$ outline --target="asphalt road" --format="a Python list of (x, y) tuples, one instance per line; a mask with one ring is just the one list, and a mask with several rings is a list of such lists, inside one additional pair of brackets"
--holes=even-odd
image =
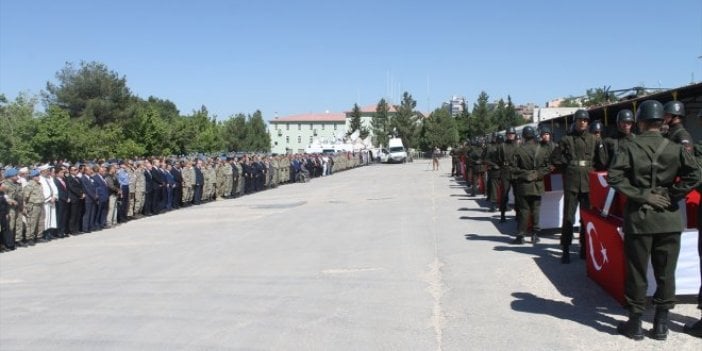
[[(232, 200), (220, 201), (127, 223), (116, 228), (55, 241), (0, 255), (0, 350), (518, 350), (702, 350), (702, 341), (681, 333), (682, 325), (700, 316), (692, 303), (678, 305), (671, 315), (673, 325), (668, 341), (632, 341), (616, 334), (616, 323), (625, 319), (625, 311), (586, 276), (584, 262), (576, 258), (571, 265), (559, 264), (557, 237), (546, 237), (538, 247), (509, 245), (515, 227), (514, 220), (500, 226), (494, 213), (487, 212), (449, 175), (448, 160), (443, 159), (441, 171), (434, 172), (427, 161), (396, 165), (373, 165)], [(651, 328), (652, 312), (645, 316), (644, 328)]]

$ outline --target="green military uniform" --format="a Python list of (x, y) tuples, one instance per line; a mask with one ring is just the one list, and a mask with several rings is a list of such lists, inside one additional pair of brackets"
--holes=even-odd
[[(515, 197), (518, 217), (518, 233), (515, 243), (522, 244), (524, 235), (527, 235), (530, 217), (532, 221), (532, 244), (538, 242), (541, 197), (545, 191), (544, 178), (550, 171), (549, 155), (546, 147), (536, 143), (535, 138), (535, 132), (531, 128), (530, 135), (524, 135), (525, 143), (518, 147), (514, 154), (514, 166), (512, 170), (512, 176), (514, 180), (514, 192), (519, 195)], [(525, 127), (524, 133), (526, 134), (529, 127)]]
[(487, 185), (487, 198), (491, 204), (490, 211), (493, 212), (495, 211), (499, 201), (499, 193), (498, 195), (500, 181), (501, 171), (499, 164), (499, 148), (501, 147), (501, 143), (495, 142), (488, 145), (485, 154), (485, 162), (488, 168), (487, 171), (488, 178)]
[(195, 183), (195, 171), (191, 163), (188, 161), (182, 171), (183, 182), (182, 185), (182, 200), (183, 204), (187, 206), (191, 204), (193, 200), (194, 191), (193, 187)]
[(471, 173), (471, 196), (475, 196), (478, 189), (483, 169), (483, 150), (479, 143), (474, 143), (470, 151), (469, 156), (470, 167)]
[[(634, 339), (643, 338), (640, 318), (646, 307), (647, 272), (650, 258), (657, 286), (653, 299), (656, 310), (651, 336), (656, 339), (665, 339), (667, 335), (668, 310), (675, 306), (675, 271), (680, 248), (680, 235), (683, 228), (678, 202), (700, 182), (701, 173), (699, 167), (691, 154), (678, 145), (667, 140), (656, 130), (644, 130), (634, 141), (621, 148), (609, 170), (608, 181), (611, 186), (626, 196), (628, 200), (624, 212), (624, 247), (626, 258), (625, 298), (627, 308), (630, 312), (630, 320), (618, 327), (619, 332)], [(658, 102), (651, 99), (642, 103), (639, 108), (639, 121), (653, 122), (663, 120), (663, 106)]]
[(135, 216), (141, 216), (143, 212), (144, 208), (146, 192), (146, 179), (144, 174), (145, 170), (141, 165), (135, 169), (134, 173), (135, 177), (135, 187), (134, 208), (133, 212)]
[[(602, 169), (605, 151), (603, 144), (592, 134), (585, 130), (581, 132), (575, 131), (561, 140), (558, 148), (561, 159), (559, 163), (564, 166), (563, 173), (564, 203), (562, 233), (560, 242), (562, 250), (562, 263), (570, 263), (569, 249), (572, 243), (575, 212), (579, 207), (590, 209), (589, 196), (589, 172), (595, 169), (596, 165)], [(579, 239), (580, 245), (580, 257), (585, 259), (585, 244), (584, 227), (581, 222)], [(590, 119), (585, 110), (578, 110), (575, 114), (583, 113), (583, 119)]]
[(38, 181), (31, 179), (23, 189), (24, 211), (27, 217), (26, 238), (28, 242), (40, 240), (44, 229), (44, 197), (41, 185)]
[(22, 236), (24, 231), (23, 212), (24, 206), (23, 202), (22, 185), (9, 179), (4, 179), (3, 183), (6, 189), (5, 194), (8, 200), (9, 211), (8, 222), (10, 232), (15, 236), (15, 244), (18, 245), (22, 242)]
[[(502, 192), (500, 195), (500, 202), (501, 222), (505, 222), (505, 214), (508, 208), (509, 194), (512, 187), (512, 170), (514, 159), (514, 154), (518, 146), (516, 140), (513, 141), (507, 140), (498, 147), (497, 163), (501, 171), (501, 176), (500, 174)], [(516, 198), (518, 194), (514, 191), (515, 200), (515, 204), (517, 200)]]
[(136, 195), (136, 174), (134, 169), (130, 166), (131, 167), (127, 167), (128, 180), (129, 196), (128, 200), (127, 217), (133, 217), (135, 213), (134, 214), (134, 210)]

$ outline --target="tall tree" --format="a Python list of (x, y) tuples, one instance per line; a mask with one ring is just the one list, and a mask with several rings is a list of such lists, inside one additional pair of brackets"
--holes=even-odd
[(521, 125), (525, 123), (523, 116), (519, 114), (516, 110), (514, 103), (513, 103), (510, 95), (508, 95), (507, 106), (506, 104), (505, 114), (504, 125), (503, 123), (504, 128), (500, 128), (501, 130), (510, 127), (515, 127)]
[(377, 104), (376, 111), (372, 118), (371, 123), (371, 127), (375, 140), (375, 145), (379, 146), (387, 146), (389, 138), (388, 140), (390, 116), (389, 112), (390, 106), (383, 97)]
[(253, 115), (248, 118), (246, 130), (247, 132), (246, 138), (244, 143), (249, 151), (267, 152), (270, 151), (270, 135), (267, 133), (264, 120), (260, 110), (256, 110)]
[(483, 90), (478, 97), (472, 111), (470, 121), (470, 133), (471, 137), (480, 136), (496, 131), (496, 126), (491, 119), (488, 104), (489, 95)]
[(348, 136), (352, 135), (353, 133), (362, 128), (361, 121), (361, 110), (359, 106), (355, 103), (353, 108), (350, 114), (351, 119), (350, 117), (349, 129), (346, 134)]
[(125, 112), (134, 100), (130, 91), (126, 84), (125, 76), (120, 77), (116, 72), (110, 71), (106, 65), (96, 62), (81, 62), (80, 67), (76, 67), (71, 63), (66, 63), (65, 67), (56, 74), (58, 85), (48, 81), (44, 95), (47, 105), (55, 105), (67, 111), (72, 118), (81, 118), (100, 127), (109, 123), (125, 119)]
[(37, 103), (37, 99), (24, 93), (21, 93), (10, 103), (4, 94), (0, 94), (0, 162), (7, 164), (27, 164), (38, 159), (39, 155), (34, 151), (31, 141), (36, 131), (35, 108)]
[(393, 132), (398, 134), (396, 135), (401, 138), (405, 147), (412, 148), (416, 146), (417, 131), (418, 129), (417, 118), (417, 114), (414, 110), (416, 106), (416, 102), (408, 92), (404, 92), (401, 103), (397, 109), (397, 113), (391, 120), (391, 127)]
[(455, 120), (447, 109), (439, 108), (431, 113), (429, 117), (422, 120), (422, 128), (421, 128), (419, 144), (420, 149), (427, 151), (437, 147), (444, 149), (456, 145), (459, 139), (459, 136)]
[(218, 126), (215, 118), (211, 118), (206, 107), (202, 106), (200, 110), (194, 111), (193, 115), (188, 117), (190, 126), (194, 132), (194, 138), (190, 143), (187, 151), (190, 153), (197, 152), (203, 152), (207, 153), (221, 151), (223, 148), (223, 144), (219, 136)]
[(456, 121), (455, 122), (456, 126), (459, 136), (459, 140), (463, 140), (466, 139), (469, 133), (470, 121), (470, 113), (466, 105), (465, 100), (462, 104), (462, 111), (459, 115), (455, 117)]
[(244, 149), (243, 143), (246, 138), (247, 130), (246, 121), (246, 116), (242, 113), (238, 113), (224, 122), (221, 129), (222, 137), (226, 151), (238, 151)]
[(500, 99), (495, 107), (491, 112), (491, 117), (498, 130), (505, 130), (508, 126), (507, 116), (506, 105), (503, 99)]

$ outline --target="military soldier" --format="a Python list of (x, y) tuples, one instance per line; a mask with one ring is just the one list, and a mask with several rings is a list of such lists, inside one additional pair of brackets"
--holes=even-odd
[[(579, 206), (583, 208), (590, 208), (589, 197), (589, 172), (597, 166), (603, 168), (605, 153), (603, 144), (593, 135), (588, 132), (589, 114), (586, 110), (580, 109), (574, 113), (574, 127), (573, 132), (562, 139), (559, 144), (559, 150), (560, 162), (564, 167), (563, 175), (564, 191), (563, 223), (561, 237), (561, 244), (562, 252), (561, 263), (570, 263), (570, 246), (572, 242), (575, 213)], [(579, 239), (580, 243), (580, 258), (585, 259), (585, 246), (584, 227), (581, 222)]]
[(641, 317), (646, 308), (647, 272), (650, 258), (657, 286), (653, 299), (655, 310), (653, 327), (649, 333), (650, 338), (665, 340), (668, 333), (668, 312), (675, 305), (675, 270), (680, 249), (681, 231), (680, 209), (676, 204), (699, 183), (701, 175), (699, 168), (691, 153), (685, 151), (681, 146), (671, 142), (661, 136), (659, 131), (664, 119), (663, 105), (653, 99), (641, 103), (637, 114), (641, 134), (632, 142), (621, 148), (609, 170), (609, 184), (628, 198), (624, 213), (624, 248), (626, 256), (625, 298), (629, 316), (628, 321), (618, 325), (618, 332), (637, 341), (643, 339)]
[(495, 212), (497, 207), (498, 201), (500, 201), (498, 193), (499, 189), (501, 171), (499, 163), (499, 149), (504, 141), (504, 135), (498, 134), (493, 137), (492, 143), (487, 146), (485, 154), (485, 162), (488, 168), (487, 171), (488, 176), (487, 189), (487, 197), (490, 204), (489, 212)]
[(133, 218), (135, 214), (134, 211), (136, 195), (136, 179), (137, 177), (135, 172), (134, 165), (132, 161), (127, 161), (127, 165), (126, 170), (128, 177), (128, 188), (129, 192), (127, 214), (127, 219)]
[[(516, 129), (513, 127), (509, 127), (506, 131), (506, 140), (498, 149), (498, 163), (501, 173), (502, 192), (500, 196), (500, 213), (501, 211), (500, 223), (504, 223), (506, 221), (505, 214), (507, 210), (509, 198), (509, 193), (512, 186), (512, 175), (511, 173), (514, 160), (514, 153), (518, 147), (516, 139)], [(515, 191), (515, 204), (517, 195)]]
[(193, 192), (195, 172), (193, 168), (192, 162), (188, 160), (183, 164), (185, 164), (182, 170), (182, 176), (183, 180), (182, 187), (182, 201), (184, 206), (188, 206), (192, 203), (193, 199)]
[[(698, 236), (698, 253), (700, 260), (700, 268), (701, 282), (702, 280), (702, 206), (698, 206), (697, 218)], [(684, 331), (691, 335), (702, 338), (702, 318), (694, 323), (684, 326)], [(699, 140), (695, 146), (694, 151), (696, 157), (699, 165), (702, 166), (702, 140)], [(702, 283), (698, 295), (698, 308), (702, 311)], [(700, 110), (697, 115), (699, 124), (702, 125), (702, 110)], [(702, 193), (702, 184), (696, 189)]]
[(552, 134), (551, 130), (548, 126), (544, 126), (540, 128), (540, 143), (542, 150), (547, 156), (547, 160), (549, 160), (549, 167), (551, 172), (555, 169), (553, 165), (550, 160), (555, 149), (556, 145), (552, 141)]
[(135, 184), (134, 208), (133, 211), (134, 217), (141, 218), (143, 214), (145, 207), (145, 203), (147, 194), (146, 192), (147, 188), (146, 181), (147, 181), (145, 173), (146, 171), (142, 161), (136, 161), (136, 169), (134, 170)]
[(632, 110), (624, 109), (618, 112), (617, 117), (617, 135), (614, 137), (609, 137), (604, 140), (605, 147), (607, 151), (607, 164), (613, 163), (614, 156), (619, 152), (620, 146), (632, 141), (635, 136), (633, 133), (634, 116)]
[(30, 175), (31, 179), (23, 189), (24, 212), (27, 217), (27, 222), (26, 237), (27, 241), (30, 245), (44, 239), (40, 235), (44, 230), (44, 195), (40, 181), (41, 174), (39, 170), (36, 169), (31, 171)]
[(11, 237), (6, 244), (6, 248), (10, 249), (14, 249), (16, 245), (21, 245), (22, 234), (21, 229), (23, 228), (22, 223), (22, 213), (23, 205), (22, 189), (21, 185), (17, 182), (18, 172), (17, 168), (10, 168), (4, 174), (5, 178), (2, 182), (4, 189), (4, 196), (7, 200), (8, 210), (8, 223), (7, 228), (5, 228), (7, 236)]
[(524, 143), (514, 152), (514, 166), (512, 174), (515, 183), (514, 188), (516, 205), (519, 209), (518, 214), (518, 233), (513, 242), (515, 244), (523, 244), (524, 237), (527, 233), (529, 224), (529, 220), (531, 217), (532, 228), (531, 237), (533, 245), (538, 242), (541, 197), (545, 191), (543, 177), (550, 173), (548, 153), (541, 145), (536, 142), (536, 132), (530, 125), (523, 128), (522, 132)]
[(688, 151), (693, 151), (693, 140), (689, 132), (683, 127), (684, 118), (686, 114), (684, 104), (679, 101), (671, 101), (665, 104), (664, 109), (665, 116), (664, 119), (669, 128), (667, 137), (672, 141), (682, 145)]
[(479, 186), (483, 165), (482, 158), (483, 160), (483, 149), (479, 140), (477, 138), (473, 140), (470, 152), (469, 157), (471, 168), (471, 196), (475, 197)]

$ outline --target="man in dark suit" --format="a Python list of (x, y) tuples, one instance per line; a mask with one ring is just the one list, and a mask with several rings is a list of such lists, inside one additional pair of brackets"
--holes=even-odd
[(69, 166), (69, 175), (65, 177), (68, 190), (68, 234), (78, 234), (82, 231), (80, 227), (81, 223), (82, 205), (84, 195), (84, 191), (79, 177), (78, 176), (78, 170), (77, 166)]
[(148, 160), (144, 160), (144, 185), (145, 189), (144, 193), (144, 197), (143, 214), (146, 216), (152, 216), (152, 194), (154, 190), (154, 185), (152, 173), (152, 163)]
[(153, 188), (151, 202), (151, 214), (159, 214), (161, 211), (163, 192), (165, 188), (165, 178), (160, 168), (159, 160), (155, 158), (152, 162), (152, 166), (150, 170), (151, 175), (153, 184)]
[(201, 203), (202, 193), (204, 182), (204, 176), (201, 169), (202, 165), (202, 160), (197, 160), (195, 167), (194, 166), (195, 176), (194, 187), (193, 204), (198, 205)]
[(173, 166), (170, 171), (173, 177), (175, 182), (173, 190), (173, 200), (171, 205), (173, 209), (177, 209), (181, 207), (183, 178), (182, 176), (180, 164), (177, 162), (173, 162)]
[(96, 165), (93, 169), (94, 172), (93, 177), (98, 196), (98, 202), (96, 208), (96, 213), (93, 226), (93, 230), (101, 230), (106, 227), (106, 223), (109, 199), (109, 190), (106, 182), (104, 178), (105, 171), (105, 167), (101, 167)]
[(56, 204), (57, 224), (57, 228), (56, 233), (57, 237), (62, 238), (66, 236), (68, 231), (68, 185), (65, 178), (66, 168), (64, 167), (58, 167), (56, 170), (56, 175), (53, 179), (57, 189), (58, 193)]
[(97, 206), (99, 199), (97, 189), (94, 178), (93, 179), (94, 172), (92, 167), (86, 166), (84, 169), (84, 173), (80, 179), (85, 198), (84, 205), (85, 209), (82, 220), (82, 231), (88, 233), (92, 232), (96, 214)]

